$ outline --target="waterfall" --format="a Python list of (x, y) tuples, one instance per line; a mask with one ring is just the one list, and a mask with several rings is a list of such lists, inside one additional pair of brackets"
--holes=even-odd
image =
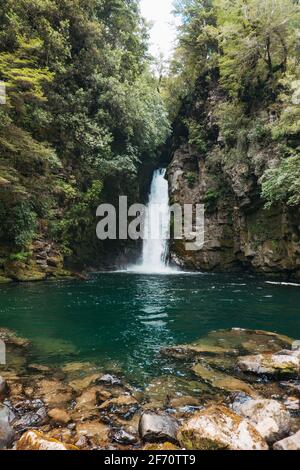
[(145, 223), (144, 232), (146, 236), (143, 242), (142, 259), (140, 264), (132, 269), (135, 271), (157, 273), (171, 272), (173, 270), (168, 267), (168, 256), (170, 221), (169, 196), (168, 183), (165, 177), (166, 169), (160, 169), (154, 171), (149, 197), (149, 201), (146, 209), (145, 218)]

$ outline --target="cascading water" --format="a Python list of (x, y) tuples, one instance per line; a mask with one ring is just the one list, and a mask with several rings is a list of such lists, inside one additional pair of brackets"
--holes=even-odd
[(144, 229), (145, 237), (143, 243), (142, 259), (140, 264), (132, 269), (135, 271), (157, 273), (171, 272), (172, 270), (168, 265), (169, 229), (170, 231), (170, 217), (169, 200), (168, 183), (165, 177), (166, 169), (160, 169), (154, 171), (149, 197), (149, 202), (146, 209), (145, 218), (145, 225)]
[(148, 239), (145, 239), (143, 244), (142, 263), (143, 268), (151, 271), (158, 272), (165, 270), (167, 266), (168, 258), (168, 236), (170, 224), (169, 199), (168, 188), (168, 183), (165, 177), (166, 170), (156, 170), (154, 173), (150, 191), (149, 200), (146, 213), (145, 233), (148, 234)]

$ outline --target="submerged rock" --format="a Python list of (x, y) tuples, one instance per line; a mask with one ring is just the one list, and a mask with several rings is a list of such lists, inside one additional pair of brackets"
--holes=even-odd
[(146, 412), (141, 416), (139, 426), (139, 431), (141, 438), (144, 442), (159, 442), (168, 441), (173, 443), (177, 443), (177, 435), (178, 425), (177, 421), (173, 418), (166, 414), (158, 414), (150, 413)]
[(79, 450), (78, 448), (72, 445), (63, 443), (54, 439), (46, 437), (43, 433), (31, 430), (26, 432), (16, 444), (16, 450), (21, 451), (37, 450), (44, 451), (60, 451), (75, 450)]
[(199, 377), (207, 383), (209, 383), (212, 387), (224, 390), (228, 392), (241, 391), (246, 393), (251, 396), (257, 396), (257, 394), (253, 388), (249, 385), (241, 380), (231, 376), (218, 371), (212, 369), (202, 364), (198, 363), (192, 367), (192, 371)]
[(214, 405), (202, 411), (198, 412), (183, 425), (179, 430), (178, 435), (178, 439), (182, 447), (188, 450), (268, 450), (268, 446), (266, 442), (254, 427), (246, 420), (224, 406), (216, 406)]
[(81, 423), (77, 423), (76, 427), (77, 441), (83, 438), (87, 439), (92, 446), (99, 447), (106, 447), (109, 443), (109, 432), (110, 430), (108, 426), (102, 423), (97, 420)]
[(74, 380), (68, 384), (73, 388), (73, 390), (77, 393), (85, 389), (96, 382), (99, 378), (99, 374), (92, 374), (80, 379)]
[(295, 451), (300, 450), (300, 431), (295, 434), (280, 441), (275, 443), (272, 448), (277, 451)]
[(267, 442), (271, 443), (287, 435), (291, 427), (291, 418), (289, 413), (282, 404), (275, 400), (260, 399), (256, 400), (249, 399), (242, 402), (238, 401), (233, 403), (232, 408), (234, 412), (248, 419), (260, 434), (265, 438)]
[(294, 340), (286, 336), (270, 332), (258, 330), (253, 330), (235, 328), (223, 330), (213, 331), (193, 343), (165, 348), (160, 351), (163, 355), (179, 359), (189, 359), (200, 356), (232, 356), (240, 354), (251, 353), (277, 352), (281, 350), (292, 346)]
[(46, 404), (50, 406), (60, 406), (65, 405), (72, 400), (73, 396), (73, 391), (71, 387), (66, 385), (60, 381), (55, 379), (52, 380), (44, 379), (38, 382), (38, 393), (43, 399)]
[(48, 412), (48, 415), (52, 422), (56, 424), (61, 424), (65, 425), (69, 423), (71, 420), (70, 416), (69, 415), (65, 410), (57, 408), (54, 408)]
[(30, 344), (29, 340), (20, 337), (15, 334), (15, 332), (5, 328), (0, 328), (0, 340), (4, 341), (5, 345), (10, 345), (22, 348), (27, 348)]
[(286, 376), (298, 376), (299, 372), (299, 357), (290, 350), (288, 354), (285, 350), (276, 354), (268, 353), (250, 356), (246, 356), (238, 358), (237, 362), (237, 366), (241, 371), (249, 372), (260, 375), (279, 376), (279, 377)]

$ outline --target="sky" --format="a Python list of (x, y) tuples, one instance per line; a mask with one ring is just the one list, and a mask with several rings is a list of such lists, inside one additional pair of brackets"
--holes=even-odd
[(142, 14), (148, 21), (153, 23), (153, 26), (151, 30), (151, 40), (150, 52), (155, 56), (159, 56), (161, 51), (163, 53), (166, 59), (170, 58), (176, 37), (176, 26), (175, 28), (176, 20), (172, 14), (173, 6), (173, 0), (140, 0), (141, 10)]

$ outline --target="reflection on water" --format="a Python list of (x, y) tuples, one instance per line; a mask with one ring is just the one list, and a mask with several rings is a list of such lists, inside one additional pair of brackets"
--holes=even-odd
[(0, 326), (8, 327), (33, 340), (33, 359), (42, 363), (66, 362), (72, 360), (83, 360), (94, 361), (112, 370), (122, 370), (129, 376), (142, 383), (147, 382), (150, 377), (162, 375), (170, 366), (159, 355), (160, 347), (194, 341), (212, 330), (231, 327), (256, 328), (279, 332), (300, 339), (300, 288), (293, 286), (277, 286), (253, 277), (220, 275), (149, 275), (122, 273), (98, 274), (93, 280), (87, 282), (73, 281), (0, 286)]

